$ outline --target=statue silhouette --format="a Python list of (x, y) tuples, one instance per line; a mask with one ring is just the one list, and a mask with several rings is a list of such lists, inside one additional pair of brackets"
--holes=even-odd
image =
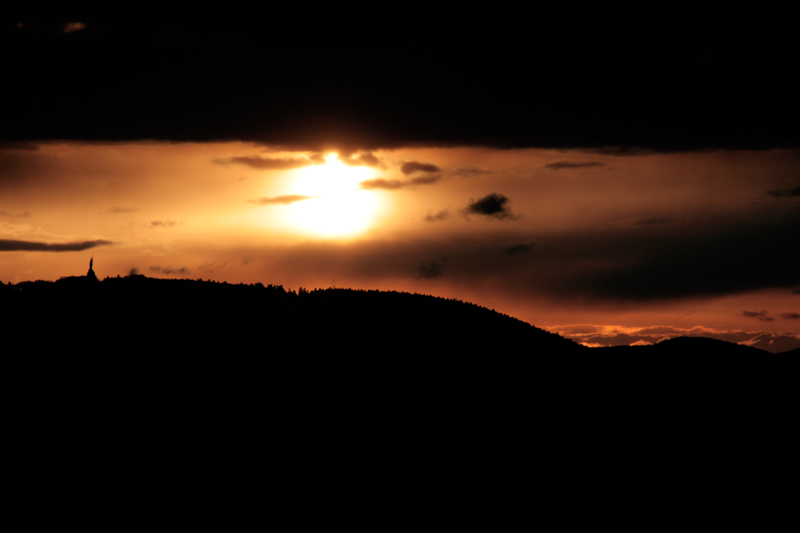
[(90, 260), (90, 266), (88, 271), (86, 277), (92, 280), (97, 281), (97, 277), (94, 271), (93, 270), (93, 254)]

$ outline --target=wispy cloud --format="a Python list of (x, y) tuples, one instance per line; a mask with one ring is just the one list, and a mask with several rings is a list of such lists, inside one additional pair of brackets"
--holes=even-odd
[(154, 220), (150, 222), (149, 227), (154, 228), (167, 228), (176, 226), (178, 223), (175, 221), (167, 219), (168, 220)]
[(386, 168), (382, 161), (370, 152), (361, 152), (357, 154), (348, 156), (340, 156), (339, 160), (343, 163), (352, 166), (367, 166), (377, 168)]
[(424, 220), (428, 222), (435, 222), (447, 220), (447, 219), (451, 218), (450, 211), (445, 209), (434, 214), (429, 214), (424, 217)]
[(466, 166), (458, 169), (452, 172), (453, 175), (464, 177), (470, 177), (490, 174), (494, 171), (484, 169), (479, 167), (471, 166)]
[(96, 247), (115, 244), (111, 241), (101, 240), (82, 241), (63, 243), (52, 243), (28, 241), (16, 240), (0, 240), (0, 251), (34, 251), (57, 252), (82, 251)]
[(0, 211), (0, 217), (13, 218), (27, 218), (31, 217), (30, 213), (26, 211), (27, 212), (19, 213), (13, 213), (4, 211)]
[(383, 178), (375, 178), (377, 179), (366, 180), (359, 183), (359, 186), (363, 189), (372, 190), (376, 189), (389, 190), (394, 190), (402, 188), (406, 186), (404, 182), (392, 179), (388, 180)]
[(185, 267), (179, 268), (166, 267), (154, 266), (150, 266), (149, 269), (152, 272), (168, 275), (185, 275), (189, 273), (189, 269)]
[(765, 321), (775, 321), (774, 317), (770, 316), (769, 315), (768, 311), (764, 310), (758, 311), (749, 311), (745, 310), (742, 314), (747, 317), (753, 318), (757, 318), (758, 320)]
[(409, 175), (418, 172), (433, 173), (440, 172), (441, 168), (434, 164), (412, 161), (410, 162), (405, 162), (401, 167), (401, 172), (405, 175)]
[(231, 260), (227, 260), (220, 264), (218, 264), (215, 262), (211, 262), (205, 261), (199, 266), (197, 268), (202, 271), (209, 273), (213, 273), (217, 270), (227, 265)]
[(441, 180), (441, 175), (434, 175), (432, 176), (423, 176), (410, 179), (406, 181), (402, 181), (393, 179), (388, 179), (380, 178), (362, 181), (359, 185), (362, 189), (371, 190), (381, 189), (384, 190), (394, 190), (411, 187), (419, 185), (428, 185), (433, 184)]
[(212, 161), (219, 165), (228, 165), (232, 164), (241, 165), (260, 170), (285, 170), (320, 164), (326, 162), (321, 154), (315, 154), (311, 156), (299, 158), (264, 158), (257, 156), (245, 156), (233, 157), (225, 159), (216, 159)]
[(412, 178), (407, 182), (409, 186), (416, 185), (426, 185), (435, 183), (441, 180), (441, 175), (433, 175), (429, 176), (424, 176)]
[(117, 214), (134, 212), (140, 209), (136, 207), (124, 207), (117, 206), (109, 208), (105, 211), (112, 214)]
[(261, 205), (287, 205), (309, 199), (315, 198), (314, 196), (296, 195), (280, 195), (282, 196), (270, 197), (263, 197), (257, 200), (250, 200), (247, 202)]

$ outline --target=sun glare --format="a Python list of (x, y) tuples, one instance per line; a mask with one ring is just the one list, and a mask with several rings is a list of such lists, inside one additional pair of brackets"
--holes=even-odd
[(339, 161), (336, 153), (326, 155), (326, 164), (304, 168), (298, 171), (291, 187), (292, 193), (313, 198), (293, 203), (287, 210), (288, 222), (295, 228), (305, 233), (328, 237), (342, 237), (355, 235), (369, 229), (377, 214), (380, 204), (379, 195), (359, 188), (359, 183), (373, 177), (374, 171), (368, 167), (346, 165)]

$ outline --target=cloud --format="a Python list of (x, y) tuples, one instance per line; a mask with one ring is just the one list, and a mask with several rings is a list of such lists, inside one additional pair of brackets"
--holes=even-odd
[(217, 159), (213, 160), (214, 164), (222, 165), (237, 164), (260, 170), (285, 170), (304, 167), (324, 163), (325, 161), (321, 154), (316, 154), (306, 158), (277, 158), (273, 159), (256, 156), (242, 156), (223, 159)]
[(401, 167), (401, 172), (405, 175), (409, 175), (418, 172), (433, 173), (441, 171), (441, 168), (433, 164), (428, 163), (424, 163), (413, 161), (411, 162), (405, 162)]
[[(370, 149), (404, 146), (593, 147), (638, 145), (661, 148), (797, 146), (797, 112), (789, 69), (779, 67), (797, 58), (798, 46), (788, 22), (763, 18), (753, 25), (741, 14), (726, 22), (702, 18), (678, 42), (666, 31), (641, 32), (651, 14), (577, 12), (549, 6), (541, 20), (570, 20), (569, 25), (540, 25), (534, 35), (525, 30), (526, 19), (512, 20), (500, 10), (483, 10), (469, 15), (463, 24), (447, 24), (445, 19), (431, 18), (437, 37), (422, 40), (392, 39), (419, 21), (411, 14), (389, 16), (380, 27), (365, 29), (342, 14), (279, 16), (291, 31), (302, 31), (311, 15), (323, 51), (302, 39), (292, 46), (291, 54), (275, 54), (264, 68), (263, 50), (281, 47), (280, 32), (263, 32), (262, 17), (227, 13), (223, 7), (191, 15), (165, 5), (156, 16), (147, 10), (131, 10), (119, 18), (114, 10), (81, 9), (79, 18), (91, 26), (57, 48), (46, 41), (30, 46), (24, 31), (13, 31), (7, 70), (16, 73), (14, 84), (7, 84), (7, 100), (18, 104), (5, 109), (3, 135), (21, 139), (152, 139), (201, 142), (233, 140), (288, 146), (302, 144), (319, 150), (343, 146)], [(396, 69), (386, 69), (386, 61), (396, 57), (414, 57), (416, 78), (436, 81), (397, 88)], [(71, 20), (49, 12), (36, 15), (28, 8), (10, 20), (26, 25), (55, 25), (60, 33)], [(537, 58), (539, 70), (548, 74), (546, 83), (529, 84), (529, 72), (517, 67), (526, 61), (528, 50), (548, 49)], [(505, 83), (497, 83), (497, 76), (465, 76), (480, 53), (492, 58)], [(743, 52), (749, 60), (708, 63), (702, 41), (712, 42), (724, 52)], [(102, 86), (118, 87), (126, 105), (115, 107), (111, 118), (107, 100), (91, 89)], [(42, 99), (36, 88), (66, 77), (58, 99)], [(461, 35), (464, 27), (484, 27), (484, 38), (470, 42)], [(232, 83), (228, 77), (208, 75), (221, 70), (247, 74), (247, 83)], [(361, 45), (366, 57), (345, 67), (341, 60)], [(764, 80), (746, 88), (729, 82), (737, 75)], [(84, 68), (113, 52), (114, 57), (134, 59), (105, 62), (102, 69)], [(694, 83), (694, 98), (674, 98), (676, 89)], [(606, 58), (625, 55), (631, 68), (609, 64)], [(452, 42), (459, 42), (460, 53), (441, 60)], [(734, 33), (740, 26), (754, 29), (745, 41)], [(592, 98), (583, 98), (586, 79), (592, 79)], [(90, 32), (94, 24), (114, 31)], [(648, 91), (630, 91), (637, 84), (647, 85)], [(729, 113), (735, 103), (741, 112)], [(576, 53), (591, 48), (594, 54)]]
[(175, 269), (171, 267), (150, 266), (149, 269), (152, 272), (159, 273), (167, 275), (185, 275), (189, 273), (189, 269), (185, 267)]
[(120, 207), (116, 206), (110, 208), (105, 211), (112, 214), (128, 213), (133, 212), (140, 210), (136, 207)]
[(0, 211), (0, 215), (1, 217), (12, 218), (27, 218), (31, 217), (30, 213), (26, 211), (27, 212), (19, 213), (12, 213), (4, 211)]
[(756, 318), (762, 321), (775, 321), (774, 317), (769, 316), (768, 312), (766, 310), (756, 311), (749, 311), (745, 310), (742, 314), (747, 317)]
[(599, 162), (576, 162), (562, 161), (560, 162), (556, 162), (545, 165), (545, 167), (555, 170), (569, 169), (586, 168), (591, 168), (602, 167), (607, 166), (603, 163)]
[(138, 268), (134, 267), (132, 267), (129, 272), (128, 275), (129, 276), (134, 276), (139, 275), (139, 271)]
[(95, 247), (114, 244), (112, 241), (102, 240), (82, 241), (65, 243), (48, 243), (28, 241), (12, 240), (0, 240), (0, 251), (37, 251), (58, 252), (81, 251)]
[(645, 346), (652, 345), (652, 343), (647, 341), (643, 339), (641, 339), (637, 341), (630, 344), (630, 346)]
[(656, 326), (640, 328), (617, 326), (576, 325), (556, 326), (552, 330), (579, 343), (597, 347), (606, 346), (640, 345), (653, 344), (676, 337), (689, 336), (701, 336), (751, 346), (774, 353), (778, 353), (790, 350), (800, 346), (800, 335), (791, 332), (735, 331), (719, 330), (698, 326), (687, 328), (681, 328), (666, 326)]
[(314, 196), (296, 195), (280, 195), (282, 196), (270, 197), (263, 197), (257, 200), (250, 200), (247, 202), (262, 205), (270, 205), (281, 204), (285, 205), (294, 203), (309, 199), (315, 198)]
[(222, 268), (230, 262), (230, 260), (227, 260), (222, 263), (218, 265), (214, 262), (204, 261), (201, 265), (197, 267), (198, 269), (208, 273), (214, 273), (218, 269)]
[(436, 175), (432, 176), (428, 176), (413, 178), (407, 181), (403, 181), (392, 179), (388, 179), (380, 178), (362, 181), (359, 185), (362, 189), (373, 190), (377, 189), (386, 190), (395, 190), (403, 188), (412, 187), (418, 185), (429, 185), (440, 181), (441, 177), (440, 175)]
[(462, 167), (452, 172), (453, 176), (454, 175), (465, 177), (469, 177), (490, 174), (494, 171), (484, 169), (479, 167), (469, 166), (465, 166), (467, 167)]
[[(547, 239), (547, 269), (569, 264), (571, 273), (553, 271), (552, 276), (565, 279), (563, 289), (567, 288), (566, 277), (572, 278), (570, 291), (594, 298), (610, 299), (615, 301), (656, 299), (729, 294), (762, 288), (797, 287), (800, 277), (791, 246), (787, 246), (786, 236), (800, 233), (800, 218), (791, 217), (758, 223), (742, 220), (715, 221), (707, 219), (660, 226), (660, 232), (628, 232), (623, 229), (591, 228)], [(540, 262), (536, 268), (546, 268)]]
[(416, 177), (409, 180), (409, 186), (414, 185), (426, 185), (435, 183), (441, 180), (441, 175), (432, 175), (430, 176)]
[(793, 288), (791, 291), (792, 294), (800, 294), (800, 288)]
[(394, 190), (402, 188), (406, 186), (406, 183), (396, 180), (389, 180), (381, 178), (375, 178), (377, 179), (366, 180), (359, 183), (360, 187), (363, 189), (371, 190), (375, 189), (390, 190)]
[(173, 227), (179, 224), (175, 221), (169, 220), (155, 220), (150, 222), (150, 226), (148, 227), (155, 228), (162, 228)]
[[(447, 282), (469, 289), (491, 285), (498, 292), (516, 297), (555, 302), (578, 301), (594, 306), (618, 305), (667, 304), (681, 300), (733, 295), (763, 289), (782, 289), (788, 298), (791, 288), (800, 288), (800, 273), (797, 269), (794, 248), (786, 243), (786, 235), (800, 234), (800, 220), (782, 218), (759, 223), (748, 220), (688, 220), (685, 224), (660, 226), (658, 232), (639, 231), (603, 225), (562, 233), (519, 231), (516, 223), (490, 224), (491, 234), (474, 231), (447, 236), (430, 230), (424, 238), (400, 242), (388, 242), (367, 239), (344, 248), (322, 243), (272, 247), (269, 253), (248, 248), (237, 252), (238, 256), (280, 258), (281, 264), (291, 263), (293, 275), (324, 279), (392, 280), (407, 278), (432, 259), (446, 255)], [(536, 241), (535, 248), (531, 252), (509, 255), (507, 248)], [(731, 311), (742, 320), (744, 305)], [(426, 222), (437, 223), (432, 213)], [(792, 311), (792, 305), (779, 311)], [(451, 209), (452, 216), (462, 213)], [(763, 323), (751, 318), (750, 323)]]
[(800, 186), (786, 189), (776, 189), (766, 192), (770, 195), (776, 198), (791, 197), (796, 197), (800, 196)]
[(81, 22), (77, 21), (75, 22), (70, 22), (64, 25), (62, 31), (64, 34), (76, 32), (84, 29), (88, 26)]
[[(406, 278), (422, 264), (442, 255), (448, 255), (446, 280), (466, 288), (490, 285), (501, 292), (544, 301), (582, 301), (593, 305), (640, 304), (722, 296), (764, 289), (782, 290), (787, 295), (795, 287), (800, 302), (800, 277), (794, 249), (787, 241), (787, 235), (800, 235), (800, 217), (778, 217), (763, 221), (731, 218), (687, 218), (685, 223), (660, 226), (641, 226), (640, 229), (656, 228), (660, 231), (631, 231), (630, 227), (601, 225), (561, 232), (522, 230), (516, 222), (486, 223), (490, 235), (475, 231), (450, 235), (439, 234), (427, 223), (447, 225), (432, 213), (426, 219), (424, 209), (418, 216), (429, 231), (424, 238), (389, 243), (367, 240), (349, 246), (346, 252), (320, 244), (306, 247), (289, 247), (287, 252), (274, 252), (270, 257), (282, 253), (304, 260), (292, 266), (307, 275), (322, 278), (377, 280)], [(532, 252), (509, 255), (508, 247), (533, 242), (537, 243)], [(744, 305), (731, 311), (743, 321), (742, 310), (759, 311)], [(242, 250), (240, 256), (260, 256), (256, 251)], [(461, 217), (463, 211), (450, 209), (450, 214)], [(789, 306), (778, 311), (799, 311)], [(752, 318), (748, 322), (763, 323)]]
[(341, 162), (350, 166), (367, 166), (375, 168), (385, 168), (385, 165), (375, 155), (370, 152), (363, 152), (347, 157), (340, 157), (339, 159)]
[(416, 269), (414, 277), (417, 279), (432, 279), (441, 278), (443, 274), (443, 270), (444, 266), (447, 261), (447, 257), (446, 256), (439, 259), (424, 262)]
[(435, 214), (429, 214), (424, 217), (424, 220), (428, 222), (434, 222), (443, 221), (449, 219), (451, 216), (449, 211), (445, 209)]
[(800, 313), (793, 312), (790, 312), (786, 313), (779, 313), (778, 315), (782, 318), (788, 320), (800, 319)]
[[(735, 337), (733, 336), (745, 337), (743, 341), (738, 341), (738, 343), (768, 351), (774, 353), (779, 353), (788, 351), (800, 347), (800, 336), (795, 334), (785, 333), (761, 332), (755, 335), (751, 333), (747, 334), (743, 334), (736, 332), (731, 332), (728, 336)], [(709, 336), (715, 338), (714, 334)], [(729, 342), (736, 342), (734, 339)], [(720, 339), (724, 341), (729, 339)]]
[(637, 225), (663, 225), (673, 223), (676, 219), (673, 217), (649, 217), (639, 219), (634, 223)]
[(494, 193), (488, 195), (475, 201), (471, 200), (466, 209), (466, 213), (493, 217), (500, 219), (517, 218), (511, 212), (509, 208), (509, 200), (505, 195)]
[(535, 247), (536, 243), (535, 241), (532, 242), (516, 244), (505, 249), (505, 252), (509, 255), (513, 255), (530, 252)]

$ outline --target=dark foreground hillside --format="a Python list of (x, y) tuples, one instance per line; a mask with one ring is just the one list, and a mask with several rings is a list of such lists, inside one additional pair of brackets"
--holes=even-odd
[[(36, 494), (42, 489), (86, 499), (75, 483), (84, 479), (119, 517), (141, 515), (142, 498), (209, 521), (209, 512), (228, 499), (263, 510), (265, 500), (299, 518), (309, 513), (309, 500), (331, 503), (320, 511), (327, 522), (347, 508), (360, 517), (371, 507), (385, 520), (430, 506), (495, 528), (509, 507), (550, 510), (560, 517), (574, 515), (576, 501), (598, 502), (590, 519), (634, 519), (632, 505), (648, 516), (672, 515), (674, 485), (682, 486), (681, 497), (708, 506), (708, 478), (735, 487), (753, 475), (741, 462), (757, 442), (769, 442), (770, 454), (759, 454), (755, 477), (765, 470), (783, 472), (780, 458), (770, 465), (773, 443), (788, 442), (792, 419), (783, 413), (796, 404), (794, 373), (786, 370), (787, 357), (702, 357), (691, 349), (698, 339), (670, 341), (683, 357), (662, 357), (659, 346), (621, 351), (586, 348), (515, 319), (470, 304), (426, 296), (389, 292), (335, 290), (289, 293), (278, 287), (130, 277), (97, 281), (80, 278), (0, 286), (3, 333), (1, 365), (10, 462), (22, 469), (14, 494)], [(220, 519), (228, 528), (240, 511), (223, 511)], [(137, 509), (115, 511), (114, 505), (128, 501)], [(654, 497), (652, 487), (669, 490), (669, 497)], [(600, 503), (605, 494), (614, 499), (613, 506)], [(337, 497), (348, 499), (348, 505), (334, 505)], [(181, 497), (192, 503), (180, 508)]]
[(0, 283), (3, 323), (8, 334), (21, 341), (20, 348), (47, 354), (66, 354), (75, 349), (83, 353), (145, 357), (156, 355), (185, 356), (255, 356), (277, 360), (289, 358), (359, 356), (380, 357), (395, 356), (486, 357), (548, 356), (556, 354), (585, 353), (588, 348), (519, 320), (467, 302), (425, 295), (388, 291), (337, 289), (287, 291), (281, 286), (232, 284), (198, 280), (157, 279), (134, 275), (100, 280), (85, 276), (63, 278), (54, 282), (43, 281), (25, 282), (15, 285)]
[(65, 278), (55, 282), (29, 282), (1, 288), (5, 320), (18, 335), (39, 346), (60, 350), (67, 344), (86, 350), (145, 356), (155, 354), (192, 355), (255, 352), (274, 357), (305, 355), (381, 355), (450, 354), (473, 355), (496, 353), (539, 355), (583, 352), (587, 348), (521, 321), (472, 304), (430, 296), (402, 293), (340, 289), (288, 292), (279, 286), (243, 285), (201, 281), (152, 279), (140, 275), (96, 281), (85, 277)]
[(236, 405), (262, 405), (265, 395), (287, 408), (349, 397), (360, 405), (389, 395), (396, 405), (431, 400), (473, 404), (474, 409), (494, 408), (510, 413), (536, 402), (556, 412), (568, 406), (585, 410), (601, 399), (627, 409), (639, 409), (637, 402), (648, 397), (664, 407), (693, 398), (772, 394), (789, 389), (774, 386), (776, 378), (793, 375), (780, 369), (783, 360), (763, 351), (711, 339), (680, 338), (645, 347), (589, 348), (516, 319), (473, 304), (418, 294), (340, 289), (289, 292), (279, 286), (247, 285), (130, 276), (100, 281), (84, 276), (0, 286), (3, 337), (1, 362), (15, 385), (60, 392), (65, 398), (92, 389), (92, 400), (124, 392), (136, 401), (162, 397), (235, 399)]
[(175, 356), (258, 353), (277, 359), (293, 356), (342, 355), (472, 357), (536, 357), (560, 355), (657, 357), (773, 355), (765, 351), (712, 339), (683, 337), (647, 346), (590, 349), (511, 317), (465, 302), (418, 294), (340, 289), (286, 291), (282, 286), (238, 285), (208, 281), (154, 279), (136, 275), (98, 280), (87, 277), (67, 277), (54, 282), (39, 281), (0, 285), (3, 324), (14, 337), (44, 353), (60, 353), (74, 348), (107, 354), (145, 356), (167, 354)]

